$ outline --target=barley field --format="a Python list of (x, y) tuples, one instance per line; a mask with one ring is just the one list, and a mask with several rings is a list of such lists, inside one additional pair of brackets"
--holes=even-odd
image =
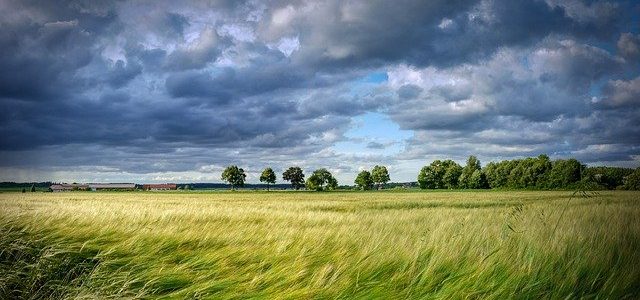
[(595, 298), (600, 299), (636, 299), (640, 297), (640, 193), (619, 191), (575, 196), (569, 191), (387, 192), (231, 192), (25, 193), (0, 193), (0, 299), (97, 299), (118, 298), (234, 299), (541, 299)]

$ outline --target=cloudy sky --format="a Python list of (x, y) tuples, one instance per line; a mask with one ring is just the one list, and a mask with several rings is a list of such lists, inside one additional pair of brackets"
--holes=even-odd
[(413, 181), (421, 167), (435, 159), (451, 158), (461, 163), (473, 153), (483, 162), (547, 154), (553, 158), (575, 157), (590, 165), (640, 166), (640, 3), (633, 1), (616, 2), (571, 0), (521, 1), (517, 0), (347, 1), (158, 1), (62, 1), (0, 0), (0, 181), (161, 182), (220, 182), (221, 168), (234, 163), (249, 171), (249, 182), (256, 182), (260, 169), (271, 165), (279, 175), (287, 166), (300, 165), (309, 173), (320, 166), (330, 169), (342, 184), (352, 184), (357, 171), (380, 163), (389, 166), (392, 181)]

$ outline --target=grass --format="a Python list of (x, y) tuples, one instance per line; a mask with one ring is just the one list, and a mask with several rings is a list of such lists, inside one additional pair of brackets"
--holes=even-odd
[(25, 298), (200, 298), (229, 299), (261, 298), (276, 299), (427, 299), (460, 298), (493, 299), (584, 298), (635, 299), (640, 297), (640, 192), (600, 192), (597, 197), (569, 199), (571, 192), (505, 191), (501, 192), (449, 192), (445, 193), (359, 192), (305, 193), (280, 192), (154, 193), (0, 193), (0, 299)]

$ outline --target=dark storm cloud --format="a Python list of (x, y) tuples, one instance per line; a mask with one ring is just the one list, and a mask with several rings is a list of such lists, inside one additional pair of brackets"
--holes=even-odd
[(640, 35), (635, 35), (631, 33), (623, 33), (617, 43), (618, 51), (620, 52), (621, 56), (626, 58), (630, 60), (634, 60), (635, 59), (640, 58)]
[(614, 5), (594, 9), (599, 12), (590, 19), (575, 19), (568, 15), (563, 5), (551, 6), (543, 1), (404, 1), (391, 3), (387, 1), (359, 2), (338, 2), (307, 3), (296, 5), (284, 5), (270, 11), (271, 20), (260, 27), (261, 36), (268, 40), (275, 40), (282, 37), (296, 34), (300, 35), (301, 51), (294, 56), (298, 62), (315, 64), (319, 68), (380, 65), (390, 62), (406, 63), (418, 66), (434, 65), (439, 66), (449, 66), (485, 58), (501, 47), (530, 45), (550, 34), (569, 34), (599, 39), (608, 39), (609, 35), (616, 27), (626, 12)]
[(142, 72), (142, 67), (140, 64), (133, 62), (128, 63), (125, 67), (125, 63), (121, 60), (118, 60), (115, 64), (111, 71), (107, 75), (107, 81), (112, 87), (117, 88), (122, 87)]
[[(225, 1), (193, 1), (186, 3), (147, 1), (0, 1), (0, 167), (42, 169), (49, 173), (77, 168), (87, 174), (129, 174), (167, 172), (215, 172), (224, 164), (240, 162), (257, 171), (262, 164), (299, 164), (306, 167), (334, 167), (339, 174), (354, 172), (364, 164), (387, 163), (400, 173), (399, 161), (437, 156), (462, 158), (475, 152), (485, 159), (548, 153), (557, 157), (576, 156), (588, 162), (625, 161), (632, 165), (639, 153), (639, 37), (632, 15), (639, 7), (631, 2), (477, 0), (473, 1), (283, 1), (261, 2)], [(412, 135), (401, 153), (350, 155), (332, 149), (337, 142), (349, 140), (346, 134), (354, 125), (354, 117), (371, 112), (383, 113)], [(380, 143), (374, 139), (360, 138), (362, 149), (387, 153), (402, 141)], [(384, 79), (371, 80), (371, 74), (385, 74)]]
[(178, 13), (174, 13), (168, 12), (165, 16), (164, 20), (167, 26), (170, 30), (168, 32), (177, 36), (182, 37), (186, 28), (189, 24), (188, 18)]
[(220, 38), (217, 33), (213, 28), (208, 28), (201, 32), (197, 40), (191, 45), (173, 51), (167, 58), (166, 67), (171, 70), (179, 70), (200, 69), (204, 67), (218, 56), (220, 52), (218, 48), (218, 44)]
[(151, 73), (162, 71), (165, 64), (165, 60), (167, 55), (167, 51), (159, 48), (145, 49), (141, 45), (137, 44), (138, 45), (130, 45), (126, 50), (129, 55), (138, 59), (142, 64), (145, 71)]
[(397, 92), (399, 97), (403, 99), (414, 99), (419, 96), (419, 95), (422, 91), (422, 89), (416, 85), (408, 84), (399, 88)]
[(38, 25), (26, 24), (3, 24), (0, 36), (0, 42), (3, 46), (0, 50), (0, 97), (8, 97), (33, 100), (46, 100), (51, 97), (62, 96), (78, 87), (78, 82), (74, 75), (76, 70), (90, 63), (93, 55), (89, 48), (92, 38), (82, 31), (78, 26), (78, 20), (71, 21), (60, 21)]
[(632, 108), (640, 109), (640, 77), (628, 81), (622, 80), (613, 80), (607, 83), (605, 87), (602, 100), (595, 104), (597, 105), (595, 106), (609, 109), (625, 107)]
[[(551, 121), (559, 117), (585, 116), (591, 112), (591, 97), (586, 95), (592, 83), (614, 74), (621, 75), (623, 61), (601, 49), (589, 46), (580, 45), (570, 39), (558, 42), (551, 43), (544, 41), (528, 50), (500, 51), (480, 65), (466, 65), (441, 70), (429, 69), (414, 71), (422, 78), (435, 78), (436, 80), (424, 82), (422, 97), (403, 101), (392, 108), (391, 113), (402, 126), (411, 129), (455, 129), (460, 130), (481, 129), (493, 124), (489, 119), (499, 116), (518, 116), (534, 122)], [(406, 85), (403, 85), (397, 89), (400, 94)], [(425, 115), (430, 118), (421, 118)]]
[(124, 103), (128, 102), (131, 98), (129, 94), (124, 92), (108, 92), (110, 93), (105, 93), (101, 95), (100, 100), (103, 104), (108, 105), (116, 103)]
[[(244, 67), (223, 67), (215, 70), (178, 72), (168, 76), (166, 80), (166, 88), (170, 96), (178, 98), (201, 98), (205, 104), (224, 104), (232, 100), (238, 100), (244, 97), (259, 95), (285, 89), (316, 89), (338, 84), (346, 75), (327, 75), (314, 70), (293, 65), (281, 52), (263, 47), (253, 47), (252, 50), (256, 51), (261, 56), (252, 60), (251, 65)], [(331, 105), (324, 105), (330, 109)]]
[(108, 7), (96, 8), (95, 13), (84, 9), (82, 4), (71, 2), (53, 2), (7, 1), (2, 4), (3, 8), (0, 38), (0, 97), (12, 97), (21, 99), (42, 100), (49, 101), (53, 98), (66, 96), (69, 92), (77, 92), (84, 88), (84, 78), (78, 78), (76, 71), (89, 64), (96, 55), (94, 44), (113, 24), (116, 17)]
[[(167, 78), (166, 83), (166, 88), (169, 94), (173, 97), (195, 97), (206, 98), (212, 102), (212, 104), (225, 104), (233, 97), (232, 88), (225, 85), (225, 80), (213, 80), (209, 74), (193, 72), (174, 74)], [(229, 76), (232, 77), (235, 75), (221, 75), (221, 77)], [(233, 70), (222, 71), (227, 72), (233, 73)]]

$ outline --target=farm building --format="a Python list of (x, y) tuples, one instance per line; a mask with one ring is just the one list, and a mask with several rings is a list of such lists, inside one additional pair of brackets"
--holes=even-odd
[(89, 185), (83, 184), (52, 184), (49, 189), (53, 192), (71, 191), (78, 190), (87, 190), (89, 189)]
[(88, 185), (89, 187), (92, 191), (105, 190), (135, 190), (135, 184), (133, 183), (93, 183)]
[(176, 190), (177, 188), (177, 184), (144, 184), (143, 186), (143, 190), (151, 191), (168, 190)]

